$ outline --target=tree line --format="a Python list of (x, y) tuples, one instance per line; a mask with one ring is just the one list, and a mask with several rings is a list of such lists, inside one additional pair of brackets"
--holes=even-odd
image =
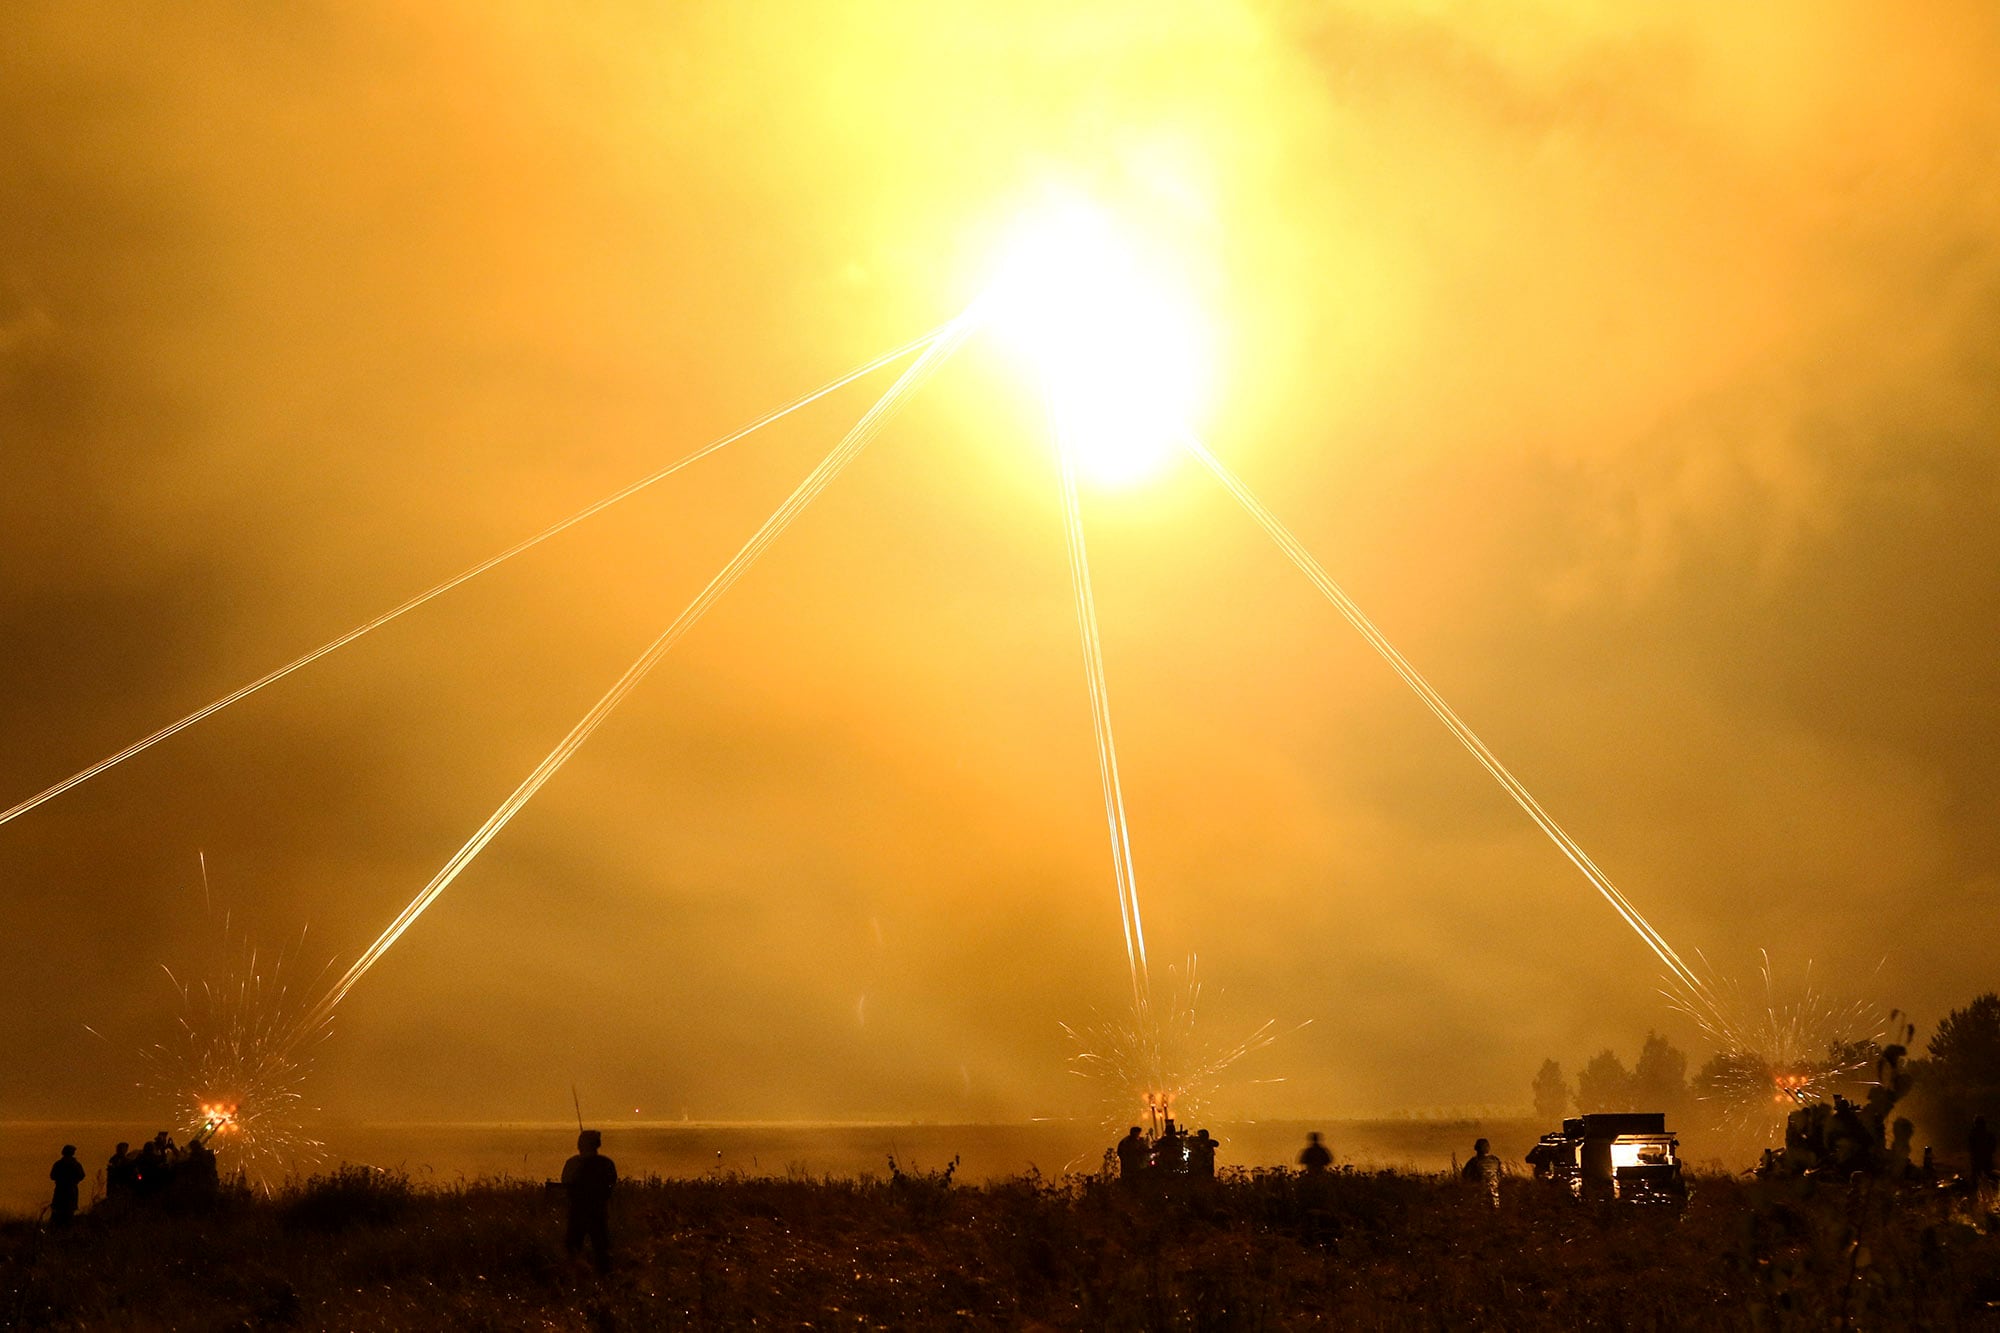
[[(1612, 1048), (1599, 1051), (1571, 1079), (1556, 1059), (1545, 1060), (1531, 1083), (1536, 1117), (1552, 1126), (1567, 1114), (1609, 1111), (1659, 1111), (1688, 1122), (1690, 1128), (1712, 1128), (1724, 1116), (1727, 1090), (1741, 1083), (1740, 1055), (1718, 1054), (1689, 1076), (1689, 1058), (1662, 1035), (1649, 1032), (1630, 1068)], [(1989, 992), (1944, 1016), (1926, 1044), (1923, 1055), (1910, 1059), (1904, 1067), (1911, 1078), (1910, 1113), (1932, 1141), (1953, 1147), (1963, 1144), (1976, 1115), (2000, 1120), (2000, 994)], [(1864, 1086), (1880, 1049), (1873, 1043), (1828, 1050), (1827, 1056), (1860, 1067), (1854, 1083)]]

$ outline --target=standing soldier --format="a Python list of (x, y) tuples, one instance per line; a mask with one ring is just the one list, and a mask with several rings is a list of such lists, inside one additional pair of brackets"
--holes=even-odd
[(1121, 1182), (1127, 1185), (1136, 1185), (1143, 1179), (1151, 1161), (1151, 1146), (1145, 1139), (1139, 1126), (1131, 1126), (1127, 1136), (1117, 1142), (1116, 1150)]
[(199, 1138), (195, 1138), (187, 1145), (178, 1175), (184, 1193), (196, 1197), (213, 1197), (219, 1190), (219, 1174), (216, 1154)]
[(587, 1238), (591, 1246), (593, 1261), (600, 1270), (608, 1268), (610, 1260), (610, 1243), (608, 1231), (608, 1206), (617, 1178), (614, 1162), (600, 1153), (601, 1135), (598, 1130), (586, 1129), (580, 1132), (577, 1141), (578, 1153), (566, 1161), (561, 1178), (568, 1200), (566, 1247), (572, 1258), (579, 1254)]
[(105, 1174), (106, 1194), (107, 1200), (127, 1200), (133, 1191), (137, 1167), (136, 1157), (129, 1151), (129, 1143), (121, 1141), (117, 1145), (114, 1153), (107, 1163)]
[(1330, 1170), (1334, 1157), (1323, 1142), (1320, 1132), (1314, 1131), (1308, 1133), (1308, 1142), (1297, 1159), (1304, 1172), (1298, 1184), (1298, 1196), (1308, 1234), (1318, 1243), (1329, 1243), (1337, 1234), (1339, 1229), (1333, 1206), (1333, 1177)]
[(54, 1230), (66, 1228), (72, 1223), (79, 1205), (79, 1186), (86, 1176), (85, 1168), (75, 1157), (76, 1149), (74, 1145), (63, 1145), (58, 1161), (51, 1168), (49, 1175), (54, 1187), (50, 1208), (49, 1229)]
[(1217, 1142), (1204, 1127), (1193, 1137), (1187, 1140), (1189, 1174), (1198, 1182), (1211, 1185), (1215, 1180)]
[(1498, 1156), (1491, 1153), (1489, 1139), (1480, 1138), (1475, 1141), (1473, 1155), (1465, 1164), (1461, 1172), (1462, 1178), (1477, 1185), (1485, 1191), (1493, 1207), (1497, 1208), (1499, 1204), (1501, 1161)]

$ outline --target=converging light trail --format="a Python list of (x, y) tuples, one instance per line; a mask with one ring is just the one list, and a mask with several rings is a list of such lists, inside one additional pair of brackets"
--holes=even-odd
[(1722, 1008), (1708, 983), (1682, 958), (1510, 771), (1334, 581), (1289, 530), (1192, 433), (1182, 433), (1182, 443), (1243, 506), (1303, 574), (1384, 659), (1421, 700), (1576, 867), (1664, 965), (1692, 1002), (1719, 1016)]
[(365, 622), (299, 658), (264, 675), (1, 812), (0, 824), (6, 823), (254, 693), (631, 496), (746, 437), (773, 424), (845, 386), (920, 350), (934, 345), (954, 326), (949, 324), (882, 355), (629, 485)]
[(1056, 444), (1070, 572), (1087, 679), (1116, 884), (1133, 990), (1136, 1017), (1144, 1028), (1149, 1002), (1149, 977), (1143, 926), (1132, 863), (1129, 830), (1123, 799), (1109, 705), (1101, 641), (1078, 498), (1074, 461), (1058, 432)]
[(900, 405), (973, 332), (976, 309), (943, 326), (920, 356), (864, 415), (663, 632), (652, 643), (377, 938), (304, 1017), (307, 1026), (324, 1023), (341, 1001), (573, 754), (677, 642), (695, 624), (878, 432)]

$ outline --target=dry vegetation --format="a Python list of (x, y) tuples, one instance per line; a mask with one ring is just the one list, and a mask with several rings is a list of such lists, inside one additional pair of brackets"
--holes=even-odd
[(1500, 1327), (2000, 1327), (2000, 1239), (1975, 1226), (1963, 1195), (1900, 1193), (1881, 1186), (1700, 1178), (1685, 1214), (1582, 1207), (1527, 1180), (1510, 1181), (1497, 1213), (1456, 1181), (1402, 1173), (1340, 1174), (1317, 1196), (1287, 1172), (1232, 1173), (1207, 1197), (1143, 1201), (1104, 1181), (1055, 1184), (1031, 1177), (975, 1188), (939, 1176), (897, 1174), (886, 1180), (655, 1179), (624, 1186), (613, 1213), (618, 1261), (606, 1276), (569, 1261), (560, 1244), (561, 1203), (538, 1184), (481, 1182), (454, 1189), (418, 1189), (402, 1178), (348, 1170), (266, 1199), (226, 1197), (196, 1207), (86, 1216), (72, 1232), (52, 1236), (17, 1221), (0, 1234), (0, 1326), (11, 1328), (402, 1328), (953, 1327), (1116, 1329)]

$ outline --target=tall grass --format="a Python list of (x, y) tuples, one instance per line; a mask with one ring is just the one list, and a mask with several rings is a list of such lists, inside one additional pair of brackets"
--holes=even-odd
[(1962, 1199), (1877, 1186), (1700, 1178), (1686, 1213), (1584, 1207), (1528, 1181), (1509, 1181), (1499, 1210), (1453, 1180), (1403, 1173), (1346, 1173), (1318, 1183), (1277, 1171), (1227, 1173), (1211, 1191), (1165, 1195), (1127, 1191), (1106, 1180), (1022, 1178), (975, 1187), (897, 1169), (887, 1180), (711, 1177), (626, 1183), (614, 1204), (615, 1265), (607, 1276), (570, 1261), (560, 1245), (562, 1201), (537, 1184), (497, 1179), (420, 1189), (403, 1177), (349, 1169), (261, 1197), (229, 1196), (174, 1214), (143, 1208), (86, 1216), (72, 1232), (50, 1236), (21, 1221), (0, 1229), (0, 1328), (546, 1328), (923, 1327), (1125, 1329), (1549, 1327), (1689, 1328), (2000, 1327), (2000, 1239), (1978, 1227)]

